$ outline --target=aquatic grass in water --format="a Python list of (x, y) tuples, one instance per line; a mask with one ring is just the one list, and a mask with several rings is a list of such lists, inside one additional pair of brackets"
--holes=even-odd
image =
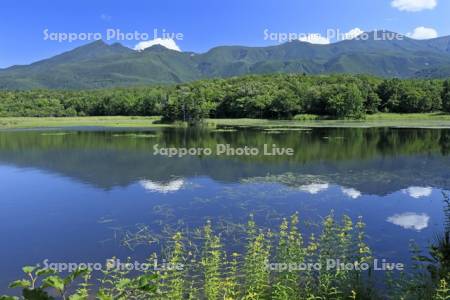
[[(259, 227), (251, 216), (246, 226), (245, 247), (239, 252), (229, 252), (222, 241), (221, 234), (217, 234), (212, 223), (208, 221), (204, 227), (196, 231), (199, 235), (197, 241), (187, 238), (180, 232), (173, 234), (163, 249), (164, 258), (170, 266), (184, 266), (180, 268), (169, 268), (157, 270), (145, 270), (137, 274), (130, 271), (112, 268), (104, 270), (99, 278), (95, 278), (90, 270), (78, 269), (65, 276), (54, 271), (30, 267), (24, 267), (25, 278), (12, 283), (11, 288), (22, 288), (23, 299), (69, 299), (76, 300), (96, 298), (101, 300), (114, 299), (172, 299), (176, 300), (187, 299), (329, 299), (428, 299), (449, 300), (448, 273), (440, 272), (440, 276), (434, 277), (427, 273), (401, 274), (399, 278), (391, 280), (396, 286), (388, 285), (389, 289), (377, 289), (372, 279), (372, 267), (365, 271), (354, 268), (314, 268), (302, 269), (297, 266), (303, 263), (319, 263), (326, 265), (329, 259), (338, 260), (343, 264), (361, 265), (365, 263), (370, 265), (373, 260), (373, 253), (367, 244), (364, 231), (365, 225), (360, 217), (355, 224), (352, 219), (344, 215), (339, 221), (332, 213), (323, 219), (321, 232), (316, 236), (312, 234), (305, 238), (298, 227), (299, 217), (297, 213), (288, 218), (283, 219), (278, 230), (274, 232)], [(422, 279), (427, 278), (432, 284), (428, 286), (416, 285), (418, 276)], [(10, 300), (19, 298), (3, 295), (0, 300)], [(149, 263), (158, 257), (154, 254), (149, 257)], [(434, 266), (442, 269), (442, 263)]]
[(42, 136), (63, 136), (72, 134), (74, 133), (64, 132), (53, 132), (55, 133), (50, 132), (48, 133), (41, 133)]
[[(308, 228), (304, 219), (317, 221), (313, 216), (323, 215), (332, 208), (355, 216), (363, 214), (370, 227), (371, 243), (378, 255), (387, 254), (387, 258), (395, 257), (396, 261), (407, 261), (405, 253), (397, 254), (407, 243), (408, 237), (419, 238), (418, 243), (423, 248), (432, 237), (433, 227), (442, 222), (441, 214), (433, 210), (438, 189), (448, 189), (448, 157), (438, 154), (447, 150), (448, 131), (386, 130), (314, 130), (309, 134), (287, 132), (280, 136), (270, 136), (260, 132), (212, 133), (200, 131), (159, 131), (157, 140), (110, 137), (117, 132), (79, 133), (61, 137), (41, 136), (39, 132), (26, 131), (2, 134), (2, 157), (8, 164), (33, 167), (40, 170), (49, 170), (57, 176), (49, 178), (43, 175), (25, 172), (18, 177), (8, 166), (2, 172), (3, 178), (14, 183), (4, 196), (17, 206), (17, 212), (23, 211), (25, 196), (18, 197), (16, 191), (29, 190), (36, 206), (44, 208), (40, 216), (53, 217), (60, 236), (66, 234), (65, 223), (80, 226), (78, 233), (67, 239), (67, 249), (73, 244), (69, 241), (83, 240), (79, 252), (90, 254), (95, 257), (125, 256), (129, 248), (117, 250), (122, 241), (129, 241), (130, 249), (137, 249), (131, 255), (142, 261), (148, 254), (165, 244), (168, 250), (174, 243), (164, 243), (179, 231), (187, 252), (191, 251), (197, 262), (189, 266), (186, 289), (193, 299), (204, 294), (204, 277), (199, 263), (204, 243), (196, 241), (198, 250), (192, 251), (191, 232), (183, 229), (200, 227), (209, 217), (214, 235), (219, 237), (222, 248), (221, 281), (231, 278), (222, 295), (237, 295), (241, 290), (232, 287), (244, 285), (243, 271), (246, 253), (245, 226), (246, 216), (253, 211), (260, 231), (267, 234), (266, 228), (272, 228), (270, 251), (272, 262), (278, 246), (278, 228), (283, 218), (297, 211), (303, 212), (299, 222), (305, 246), (310, 246), (310, 231), (316, 232), (315, 241), (320, 243), (320, 227)], [(268, 141), (300, 149), (296, 158), (289, 162), (256, 158), (218, 159), (214, 157), (174, 161), (155, 158), (151, 155), (153, 142), (171, 145), (215, 145), (217, 139), (237, 146), (244, 142), (257, 146)], [(20, 266), (43, 257), (73, 257), (52, 245), (52, 234), (40, 225), (39, 232), (47, 233), (39, 239), (45, 243), (38, 254), (14, 258), (14, 254), (27, 246), (15, 246), (13, 240), (5, 251), (6, 267), (3, 272), (3, 286), (17, 276), (13, 273)], [(386, 218), (407, 209), (429, 215), (431, 221), (428, 228), (418, 233), (385, 223)], [(171, 182), (174, 175), (199, 184), (204, 188), (195, 191), (187, 189), (164, 193), (160, 183)], [(432, 196), (418, 202), (403, 189), (421, 185), (433, 187)], [(379, 195), (350, 202), (340, 191), (341, 186), (356, 188), (363, 195)], [(97, 243), (108, 237), (112, 226), (122, 228), (115, 240), (100, 248)], [(59, 187), (77, 179), (95, 188), (95, 194), (85, 186), (73, 185), (70, 193)], [(149, 235), (132, 224), (143, 223), (152, 229), (150, 233), (157, 241), (148, 246)], [(283, 289), (284, 285), (294, 280), (281, 278), (277, 295), (288, 294), (291, 288)], [(56, 208), (52, 201), (65, 195), (71, 200)], [(321, 277), (325, 283), (321, 290), (331, 293), (329, 275)], [(231, 274), (230, 265), (234, 258), (237, 263), (237, 281)], [(328, 189), (312, 195), (312, 187), (329, 185)], [(278, 273), (270, 272), (270, 290), (272, 290)], [(322, 140), (323, 136), (346, 138), (335, 142)], [(385, 213), (375, 220), (374, 208), (381, 209)], [(12, 217), (6, 224), (23, 228)], [(130, 201), (113, 201), (130, 194)], [(15, 234), (30, 239), (17, 227)], [(32, 224), (41, 224), (32, 216), (27, 216)], [(3, 215), (15, 215), (13, 210), (7, 208)], [(89, 220), (99, 225), (87, 228)], [(97, 275), (89, 282), (98, 285)], [(38, 182), (25, 189), (24, 184)], [(389, 228), (379, 235), (379, 228)], [(61, 181), (55, 180), (63, 175), (68, 175)], [(86, 211), (93, 214), (86, 220)], [(63, 216), (70, 207), (71, 214)], [(389, 232), (390, 240), (383, 240)], [(64, 217), (59, 222), (57, 213)], [(383, 157), (382, 165), (377, 157)], [(32, 236), (32, 228), (26, 228)], [(379, 196), (396, 192), (390, 196)], [(151, 190), (148, 183), (154, 183)], [(78, 199), (82, 195), (86, 200)], [(128, 274), (132, 278), (137, 274)]]
[(131, 134), (114, 134), (111, 136), (115, 137), (119, 137), (136, 138), (153, 138), (157, 137), (157, 134), (145, 134), (143, 133), (139, 134), (133, 133), (129, 133)]
[(238, 129), (228, 128), (217, 128), (219, 129), (214, 129), (210, 131), (213, 132), (220, 133), (225, 132), (236, 132), (237, 130)]

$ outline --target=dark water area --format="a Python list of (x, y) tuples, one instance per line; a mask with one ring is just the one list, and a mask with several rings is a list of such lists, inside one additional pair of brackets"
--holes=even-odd
[[(114, 256), (121, 258), (132, 257), (143, 262), (160, 244), (145, 245), (144, 239), (129, 239), (135, 232), (163, 240), (171, 232), (196, 228), (211, 220), (217, 229), (229, 233), (228, 247), (239, 247), (239, 224), (247, 222), (250, 213), (261, 226), (276, 228), (283, 219), (298, 211), (304, 233), (316, 230), (322, 219), (333, 210), (336, 216), (346, 214), (353, 218), (361, 216), (367, 225), (368, 242), (377, 258), (409, 263), (408, 243), (412, 238), (421, 248), (426, 248), (436, 233), (442, 231), (444, 219), (442, 192), (450, 190), (450, 129), (338, 129), (321, 129), (264, 131), (260, 130), (218, 131), (195, 129), (160, 129), (151, 131), (123, 130), (90, 130), (0, 131), (0, 235), (2, 239), (0, 250), (0, 294), (5, 292), (9, 282), (21, 277), (21, 266), (44, 262), (102, 262)], [(167, 157), (155, 154), (154, 147), (157, 143), (160, 147), (216, 149), (218, 144), (263, 149), (264, 145), (292, 148), (295, 155), (268, 156), (264, 155), (244, 156), (211, 155), (176, 157)]]

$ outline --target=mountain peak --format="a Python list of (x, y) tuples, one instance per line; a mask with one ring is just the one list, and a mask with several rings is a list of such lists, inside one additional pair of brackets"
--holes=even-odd
[(84, 45), (79, 48), (84, 47), (102, 47), (109, 46), (106, 42), (101, 39), (99, 39)]
[(158, 45), (153, 45), (149, 47), (142, 50), (138, 50), (138, 51), (145, 52), (158, 52), (175, 51), (173, 50), (168, 48), (162, 45), (156, 44)]
[(306, 73), (311, 74), (334, 73), (365, 74), (387, 77), (416, 77), (418, 71), (426, 69), (423, 73), (428, 77), (448, 74), (446, 67), (450, 66), (450, 38), (443, 38), (428, 40), (415, 40), (388, 30), (376, 30), (354, 39), (326, 45), (319, 45), (298, 41), (266, 47), (223, 46), (214, 48), (204, 54), (196, 54), (176, 51), (157, 41), (149, 41), (140, 48), (134, 50), (117, 43), (109, 45), (100, 39), (49, 59), (26, 66), (12, 68), (0, 71), (0, 88), (24, 89), (41, 87), (58, 88), (84, 88), (107, 87), (141, 84), (154, 84), (177, 83), (202, 79), (226, 77), (249, 74), (288, 73)]
[(63, 53), (52, 58), (48, 59), (35, 63), (36, 64), (48, 64), (55, 65), (71, 63), (78, 63), (84, 61), (107, 57), (110, 56), (125, 55), (134, 51), (118, 43), (110, 45), (100, 39), (87, 44), (81, 46), (69, 51)]
[[(155, 46), (161, 46), (167, 49), (173, 50), (176, 51), (181, 52), (181, 50), (174, 40), (172, 39), (165, 39), (157, 38), (157, 39), (146, 41), (142, 41), (137, 44), (134, 48), (134, 50), (138, 51), (142, 51), (146, 49), (151, 48)], [(157, 49), (161, 50), (162, 49), (156, 48)]]
[(87, 44), (83, 45), (72, 50), (72, 51), (79, 50), (86, 50), (90, 51), (103, 50), (109, 51), (114, 50), (121, 50), (126, 49), (131, 50), (120, 43), (118, 42), (111, 44), (106, 43), (104, 40), (100, 39)]

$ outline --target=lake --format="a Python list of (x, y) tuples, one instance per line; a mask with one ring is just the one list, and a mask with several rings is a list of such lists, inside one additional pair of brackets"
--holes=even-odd
[[(436, 233), (442, 231), (444, 219), (442, 192), (450, 190), (450, 129), (404, 129), (374, 128), (364, 129), (324, 128), (293, 130), (204, 130), (200, 129), (110, 130), (94, 128), (73, 128), (69, 129), (0, 131), (0, 235), (3, 240), (0, 249), (0, 294), (5, 292), (9, 282), (22, 277), (21, 266), (47, 262), (102, 262), (114, 256), (124, 259), (129, 256), (142, 261), (160, 247), (159, 241), (178, 230), (187, 232), (211, 220), (216, 228), (226, 233), (230, 247), (239, 247), (240, 226), (252, 213), (257, 223), (268, 228), (276, 228), (282, 219), (298, 211), (303, 231), (314, 232), (324, 217), (332, 211), (337, 216), (346, 214), (353, 218), (361, 216), (367, 225), (366, 232), (375, 257), (408, 264), (410, 255), (408, 245), (411, 238), (424, 249)], [(181, 157), (168, 157), (155, 152), (155, 145), (161, 148), (216, 148), (218, 144), (234, 148), (245, 146), (263, 150), (264, 146), (293, 149), (293, 155), (221, 155), (198, 153)]]

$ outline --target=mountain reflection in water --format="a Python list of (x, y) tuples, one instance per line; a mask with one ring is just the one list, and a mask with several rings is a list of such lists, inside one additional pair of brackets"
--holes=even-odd
[[(363, 216), (366, 223), (369, 241), (377, 256), (397, 260), (407, 260), (409, 239), (413, 239), (424, 248), (436, 232), (441, 230), (443, 221), (441, 192), (450, 189), (450, 129), (396, 129), (380, 128), (364, 129), (317, 129), (268, 132), (255, 130), (217, 131), (194, 129), (160, 129), (142, 134), (121, 130), (0, 131), (0, 160), (1, 218), (0, 235), (9, 237), (8, 246), (0, 249), (1, 264), (0, 287), (6, 287), (8, 282), (21, 276), (20, 269), (23, 265), (34, 264), (44, 260), (78, 262), (102, 261), (113, 256), (126, 258), (131, 252), (120, 243), (120, 233), (146, 227), (156, 236), (174, 229), (199, 227), (208, 219), (228, 230), (238, 223), (246, 222), (249, 214), (253, 213), (258, 224), (269, 227), (279, 226), (280, 219), (298, 211), (306, 231), (314, 231), (323, 216), (333, 210), (336, 215), (347, 214), (353, 218)], [(153, 146), (158, 143), (162, 147), (214, 147), (219, 143), (239, 147), (248, 146), (262, 149), (264, 144), (294, 149), (294, 156), (188, 156), (180, 158), (170, 158), (154, 155)], [(150, 253), (148, 247), (133, 247), (133, 256), (145, 259)], [(240, 241), (237, 232), (233, 241)]]

